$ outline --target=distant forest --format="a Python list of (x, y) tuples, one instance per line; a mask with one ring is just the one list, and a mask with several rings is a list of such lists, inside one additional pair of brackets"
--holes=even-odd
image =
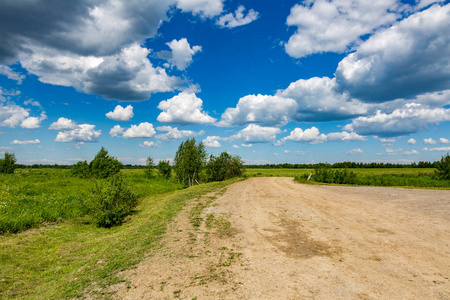
[[(307, 164), (292, 164), (288, 163), (278, 164), (249, 165), (245, 165), (246, 168), (271, 169), (308, 169), (331, 168), (435, 168), (435, 162), (427, 162), (419, 161), (418, 163), (404, 164), (380, 163), (373, 162), (371, 163), (343, 162), (339, 162), (331, 164), (327, 163)], [(51, 165), (47, 164), (31, 164), (33, 165), (16, 164), (16, 167), (24, 169), (29, 168), (47, 168), (66, 169), (70, 169), (73, 165), (61, 165), (55, 164)], [(136, 165), (126, 164), (123, 169), (144, 169), (147, 167), (144, 165)]]

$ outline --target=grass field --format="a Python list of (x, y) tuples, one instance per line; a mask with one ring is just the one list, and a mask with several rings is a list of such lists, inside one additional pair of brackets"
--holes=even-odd
[[(141, 203), (123, 225), (107, 229), (90, 224), (85, 224), (75, 217), (59, 218), (53, 223), (47, 222), (40, 226), (17, 233), (0, 235), (0, 299), (63, 299), (81, 297), (87, 291), (102, 297), (106, 287), (122, 280), (116, 276), (118, 272), (129, 268), (142, 260), (150, 248), (155, 247), (160, 236), (165, 230), (167, 224), (185, 204), (188, 200), (225, 187), (231, 181), (205, 184), (187, 189), (179, 190), (181, 186), (176, 183), (160, 179), (144, 179), (142, 170), (123, 170), (124, 174), (134, 190), (141, 196)], [(2, 216), (10, 202), (26, 216), (42, 215), (39, 210), (52, 212), (58, 210), (69, 212), (64, 208), (64, 204), (70, 208), (77, 207), (71, 201), (76, 203), (89, 189), (92, 182), (88, 180), (77, 179), (69, 177), (66, 170), (17, 170), (15, 174), (2, 177), (2, 202), (7, 204), (2, 206)], [(22, 206), (18, 202), (25, 202)]]

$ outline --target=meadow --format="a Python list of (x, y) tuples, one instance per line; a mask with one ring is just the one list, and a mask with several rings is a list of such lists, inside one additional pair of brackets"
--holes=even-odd
[[(18, 230), (6, 230), (0, 236), (0, 299), (64, 299), (81, 297), (87, 292), (94, 296), (106, 297), (105, 288), (124, 279), (117, 276), (118, 272), (129, 268), (142, 260), (151, 248), (155, 247), (167, 224), (188, 201), (224, 187), (234, 181), (216, 182), (200, 185), (185, 189), (175, 181), (167, 180), (157, 177), (150, 179), (144, 177), (144, 170), (125, 170), (121, 171), (133, 190), (140, 198), (139, 204), (121, 226), (117, 226), (107, 229), (86, 223), (83, 217), (82, 201), (89, 193), (94, 183), (92, 180), (74, 178), (69, 176), (68, 170), (56, 169), (19, 169), (12, 175), (1, 175), (1, 220), (3, 228), (14, 228)], [(25, 225), (30, 227), (18, 227)]]

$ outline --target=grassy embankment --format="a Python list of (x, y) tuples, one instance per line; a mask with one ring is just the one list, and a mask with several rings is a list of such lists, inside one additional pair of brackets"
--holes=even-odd
[(136, 193), (142, 197), (140, 204), (123, 225), (107, 229), (84, 223), (83, 218), (71, 210), (77, 210), (81, 199), (87, 195), (92, 185), (92, 181), (68, 177), (66, 170), (17, 170), (14, 175), (1, 175), (1, 209), (2, 221), (7, 220), (5, 216), (22, 220), (42, 221), (44, 217), (51, 216), (43, 225), (17, 233), (5, 233), (0, 236), (0, 299), (59, 299), (80, 297), (87, 291), (93, 294), (103, 295), (107, 287), (121, 280), (116, 274), (122, 270), (128, 269), (143, 259), (145, 254), (156, 245), (167, 224), (182, 208), (186, 202), (225, 187), (230, 181), (205, 184), (180, 191), (181, 186), (176, 183), (157, 178), (145, 179), (142, 170), (126, 170), (122, 171)]

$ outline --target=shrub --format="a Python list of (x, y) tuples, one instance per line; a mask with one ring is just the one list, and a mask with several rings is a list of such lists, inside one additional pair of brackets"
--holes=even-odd
[(153, 176), (153, 171), (155, 166), (152, 158), (149, 156), (146, 160), (146, 165), (144, 173), (147, 178), (152, 178)]
[(4, 159), (0, 159), (0, 173), (11, 174), (13, 174), (16, 167), (16, 159), (14, 154), (6, 152), (4, 155)]
[(435, 173), (438, 178), (446, 180), (450, 180), (450, 156), (447, 152), (447, 155), (443, 156), (442, 157), (440, 161), (435, 162), (436, 169)]
[(88, 178), (90, 175), (89, 165), (88, 165), (87, 161), (80, 161), (75, 164), (72, 167), (70, 171), (70, 174), (75, 177), (84, 178)]
[(117, 174), (108, 179), (104, 188), (96, 182), (92, 192), (90, 203), (87, 204), (97, 226), (109, 228), (116, 225), (120, 225), (123, 221), (123, 219), (131, 213), (133, 207), (137, 206), (137, 198), (123, 179), (122, 174)]
[(90, 171), (91, 176), (98, 178), (106, 178), (113, 175), (118, 173), (123, 166), (122, 163), (117, 160), (117, 158), (109, 156), (107, 151), (103, 146), (89, 165)]
[(169, 179), (171, 176), (171, 169), (170, 162), (167, 160), (160, 160), (157, 166), (160, 176), (166, 178), (164, 179)]
[(233, 177), (242, 176), (244, 172), (243, 162), (240, 157), (236, 156), (231, 156), (228, 152), (223, 152), (217, 157), (211, 155), (209, 161), (206, 166), (206, 174), (209, 181), (222, 181)]

